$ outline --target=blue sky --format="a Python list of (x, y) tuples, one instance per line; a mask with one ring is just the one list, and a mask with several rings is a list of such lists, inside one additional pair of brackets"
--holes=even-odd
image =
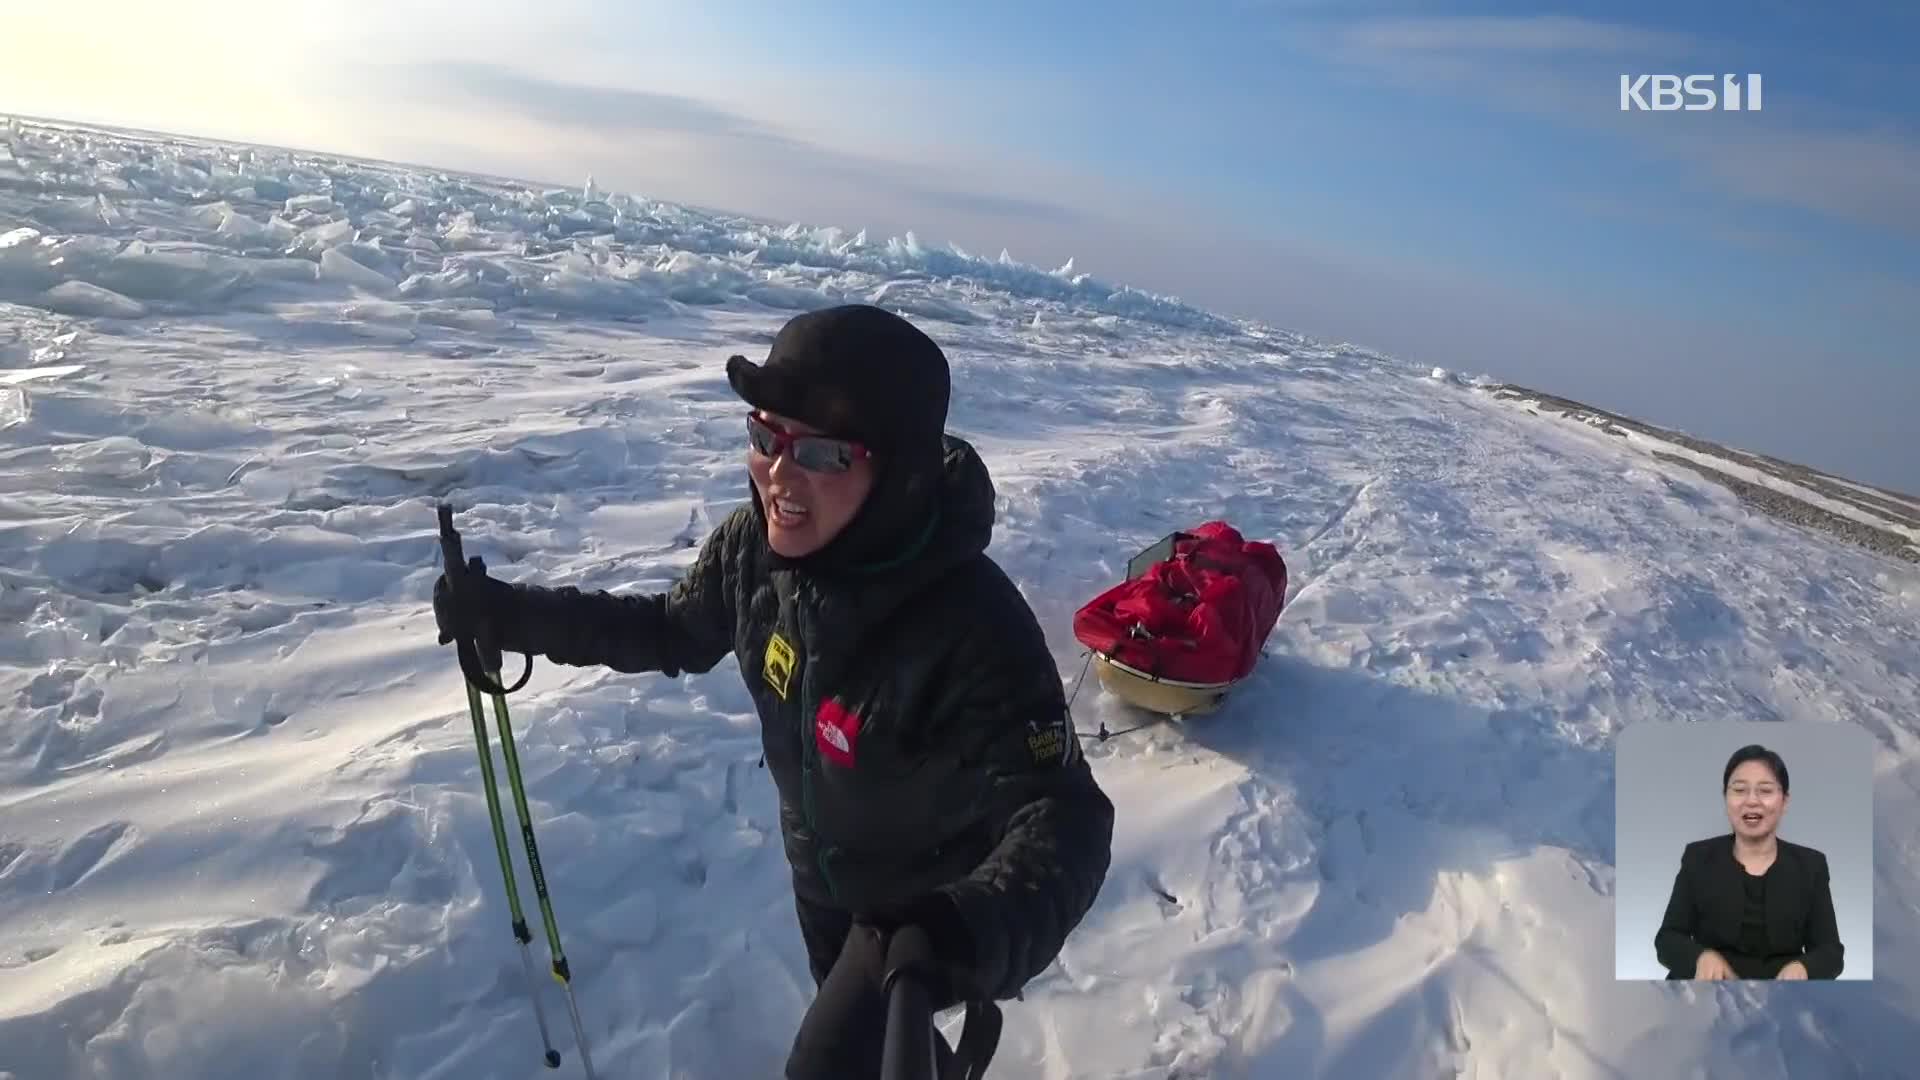
[[(0, 80), (0, 109), (310, 146), (575, 184), (591, 170), (605, 186), (767, 216), (919, 236), (1050, 265), (1075, 256), (1079, 268), (1224, 310), (1450, 367), (1493, 374), (1869, 479), (1920, 489), (1920, 459), (1908, 429), (1920, 381), (1920, 78), (1908, 72), (1920, 39), (1920, 8), (1899, 4), (1720, 3), (1580, 5), (1272, 2), (878, 4), (675, 3), (544, 0), (537, 19), (507, 2), (385, 4), (362, 0), (285, 12), (221, 0), (158, 12), (128, 0), (101, 41)], [(1762, 73), (1763, 112), (1621, 113), (1620, 73)], [(249, 33), (209, 50), (205, 29), (225, 24)], [(167, 54), (200, 54), (188, 72)]]

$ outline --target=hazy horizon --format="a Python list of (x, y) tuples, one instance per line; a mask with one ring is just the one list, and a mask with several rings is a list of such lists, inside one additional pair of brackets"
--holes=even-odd
[[(1439, 366), (1520, 382), (1659, 424), (1912, 493), (1920, 484), (1907, 423), (1920, 383), (1911, 343), (1920, 333), (1920, 198), (1916, 92), (1899, 79), (1898, 41), (1920, 18), (1712, 4), (1675, 14), (1643, 3), (1568, 13), (1484, 14), (1376, 4), (1337, 13), (1309, 4), (1208, 6), (1181, 13), (1129, 4), (923, 13), (857, 3), (804, 13), (755, 2), (723, 11), (557, 0), (531, 25), (502, 4), (466, 4), (458, 15), (345, 2), (330, 19), (293, 19), (220, 0), (162, 12), (112, 4), (88, 50), (62, 50), (62, 20), (30, 11), (16, 18), (20, 62), (0, 74), (0, 107), (10, 114), (304, 148), (577, 187), (592, 173), (603, 188), (757, 217), (898, 235), (1087, 272), (1205, 307)], [(1763, 112), (1621, 113), (1618, 71), (1765, 72)], [(205, 48), (226, 25), (244, 27), (260, 47)]]

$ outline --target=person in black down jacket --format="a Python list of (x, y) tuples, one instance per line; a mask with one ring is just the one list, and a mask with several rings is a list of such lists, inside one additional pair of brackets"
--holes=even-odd
[(1732, 832), (1686, 845), (1662, 923), (1655, 936), (1656, 955), (1672, 979), (1835, 979), (1842, 972), (1844, 951), (1837, 929), (1827, 861), (1822, 851), (1779, 838), (1778, 831), (1789, 801), (1789, 772), (1780, 754), (1756, 744), (1735, 751), (1723, 770), (1723, 797)]
[[(908, 321), (874, 306), (848, 305), (795, 316), (776, 336), (765, 364), (729, 357), (727, 379), (752, 412), (744, 418), (751, 497), (707, 538), (686, 577), (663, 595), (621, 595), (482, 580), (476, 599), (455, 601), (443, 577), (434, 595), (442, 642), (490, 627), (503, 651), (628, 672), (707, 672), (731, 652), (759, 710), (765, 761), (776, 784), (801, 933), (818, 991), (795, 1037), (785, 1075), (857, 1080), (878, 1075), (890, 972), (913, 971), (934, 985), (937, 1008), (968, 1003), (963, 1059), (981, 1015), (997, 1039), (996, 1008), (1049, 965), (1094, 902), (1110, 865), (1114, 810), (1082, 756), (1047, 641), (1024, 597), (986, 552), (995, 518), (995, 490), (975, 448), (945, 432), (951, 376), (941, 348)], [(943, 1062), (954, 1054), (935, 1034)]]

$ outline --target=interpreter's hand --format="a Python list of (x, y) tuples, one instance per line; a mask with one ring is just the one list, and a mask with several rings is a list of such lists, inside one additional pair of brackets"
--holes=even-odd
[(1809, 980), (1809, 974), (1804, 964), (1799, 961), (1790, 961), (1780, 969), (1775, 978), (1782, 980)]
[(1732, 970), (1725, 958), (1715, 950), (1707, 949), (1701, 952), (1697, 959), (1694, 980), (1728, 980), (1734, 978)]

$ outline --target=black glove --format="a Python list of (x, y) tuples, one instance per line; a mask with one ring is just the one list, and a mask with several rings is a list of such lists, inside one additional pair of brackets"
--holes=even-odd
[(433, 594), (433, 607), (438, 633), (438, 643), (444, 645), (459, 639), (482, 640), (484, 644), (498, 645), (500, 632), (508, 623), (514, 591), (511, 585), (470, 569), (462, 569), (459, 589), (455, 589), (444, 571), (436, 582)]
[(910, 975), (925, 985), (936, 1002), (962, 1001), (968, 991), (963, 974), (973, 966), (974, 948), (971, 936), (955, 903), (944, 893), (932, 893), (903, 907), (895, 917), (883, 966), (882, 993), (889, 992), (896, 978)]

